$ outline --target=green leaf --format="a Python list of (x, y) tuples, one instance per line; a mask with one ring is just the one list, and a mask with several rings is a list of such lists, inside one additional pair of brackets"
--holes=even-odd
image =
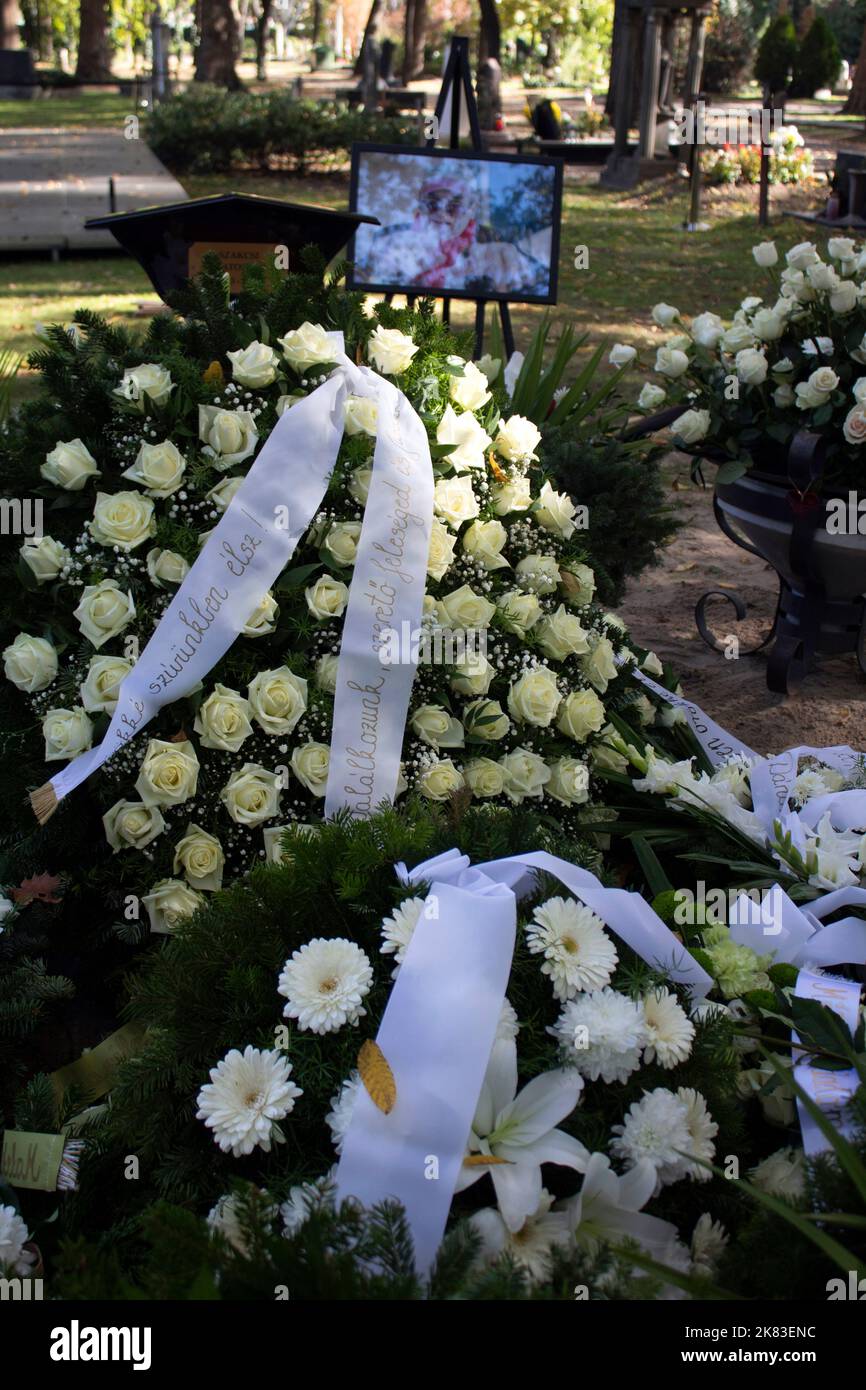
[(673, 886), (667, 876), (657, 856), (648, 841), (641, 835), (630, 835), (630, 839), (639, 863), (651, 892), (656, 896), (664, 892), (672, 890)]
[(749, 464), (741, 459), (727, 461), (719, 466), (716, 477), (716, 482), (723, 485), (735, 481), (744, 475), (748, 470)]
[(320, 562), (299, 566), (284, 572), (273, 588), (279, 592), (287, 592), (299, 588), (314, 573), (321, 568)]

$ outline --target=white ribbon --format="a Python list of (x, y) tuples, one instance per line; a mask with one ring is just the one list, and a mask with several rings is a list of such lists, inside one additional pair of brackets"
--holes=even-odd
[[(713, 766), (718, 767), (737, 755), (753, 759), (759, 756), (746, 745), (711, 719), (698, 705), (668, 690), (647, 676), (634, 665), (630, 665), (627, 672), (658, 696), (673, 706), (683, 710), (689, 724)], [(625, 665), (625, 657), (618, 664)]]
[(415, 668), (408, 652), (399, 666), (384, 667), (376, 651), (379, 631), (406, 621), (416, 628), (421, 620), (433, 502), (432, 467), (425, 428), (400, 390), (368, 369), (356, 367), (344, 354), (342, 334), (330, 334), (341, 354), (332, 377), (282, 415), (159, 623), (136, 664), (121, 685), (117, 705), (102, 744), (77, 757), (50, 780), (59, 801), (144, 728), (162, 706), (188, 695), (227, 651), (266, 592), (285, 567), (319, 509), (336, 462), (344, 427), (344, 405), (350, 392), (373, 397), (378, 404), (378, 427), (369, 495), (344, 624), (338, 671), (326, 815), (348, 805), (355, 816), (365, 818), (396, 793), (403, 733)]
[(409, 943), (381, 1022), (377, 1041), (395, 1076), (397, 1100), (387, 1116), (361, 1090), (344, 1142), (336, 1179), (338, 1201), (353, 1197), (368, 1207), (390, 1198), (403, 1204), (413, 1236), (417, 1268), (422, 1275), (429, 1271), (442, 1238), (494, 1040), (510, 972), (515, 937), (516, 899), (533, 891), (537, 872), (552, 874), (588, 906), (643, 959), (688, 986), (695, 1001), (704, 998), (713, 981), (639, 895), (602, 886), (594, 875), (543, 851), (515, 856), (473, 866), (454, 848), (409, 870), (398, 863), (397, 876), (405, 884), (430, 883), (430, 892)]
[[(848, 1104), (861, 1083), (856, 1068), (829, 1070), (812, 1065), (809, 1061), (798, 1061), (794, 1067), (794, 1078), (828, 1119), (845, 1138), (852, 1139), (857, 1129), (848, 1112)], [(853, 1035), (859, 1025), (860, 985), (854, 982), (801, 970), (794, 991), (798, 997), (816, 1000), (834, 1010), (844, 1021)], [(805, 1152), (810, 1156), (826, 1150), (831, 1146), (815, 1120), (798, 1096), (797, 1104)], [(792, 1040), (798, 1040), (795, 1033)]]

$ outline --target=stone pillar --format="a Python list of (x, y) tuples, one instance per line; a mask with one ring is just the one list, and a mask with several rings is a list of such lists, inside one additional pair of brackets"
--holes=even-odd
[(644, 24), (644, 59), (641, 92), (639, 154), (642, 159), (652, 159), (655, 153), (656, 127), (658, 115), (658, 96), (661, 58), (661, 28), (658, 13), (650, 8), (646, 13)]

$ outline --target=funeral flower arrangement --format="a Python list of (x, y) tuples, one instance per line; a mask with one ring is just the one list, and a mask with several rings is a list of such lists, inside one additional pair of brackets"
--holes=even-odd
[(864, 280), (866, 253), (851, 237), (830, 237), (825, 260), (811, 241), (791, 246), (782, 256), (772, 240), (755, 245), (752, 256), (765, 274), (767, 289), (746, 296), (728, 321), (709, 311), (686, 320), (674, 305), (659, 303), (651, 310), (655, 324), (671, 334), (656, 352), (653, 368), (656, 379), (644, 384), (637, 403), (647, 412), (682, 402), (684, 410), (671, 428), (676, 442), (693, 453), (705, 453), (722, 464), (721, 480), (729, 481), (776, 453), (783, 454), (798, 429), (818, 433), (827, 444), (823, 487), (857, 487), (863, 477), (861, 452), (866, 435), (866, 317)]

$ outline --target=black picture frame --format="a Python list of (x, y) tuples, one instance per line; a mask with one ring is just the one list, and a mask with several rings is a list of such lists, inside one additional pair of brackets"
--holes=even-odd
[(405, 283), (375, 283), (357, 278), (354, 262), (355, 250), (355, 235), (350, 239), (347, 254), (350, 263), (347, 275), (347, 288), (366, 293), (401, 294), (416, 298), (455, 299), (478, 302), (552, 305), (557, 303), (563, 176), (562, 160), (543, 156), (527, 156), (469, 149), (463, 150), (380, 144), (372, 142), (358, 142), (351, 147), (350, 211), (356, 214), (361, 161), (364, 156), (377, 153), (434, 159), (465, 160), (481, 163), (501, 163), (550, 168), (553, 172), (553, 215), (549, 286), (547, 295), (532, 295), (511, 291), (477, 293), (474, 289), (453, 289), (449, 287), (433, 290), (428, 286)]

